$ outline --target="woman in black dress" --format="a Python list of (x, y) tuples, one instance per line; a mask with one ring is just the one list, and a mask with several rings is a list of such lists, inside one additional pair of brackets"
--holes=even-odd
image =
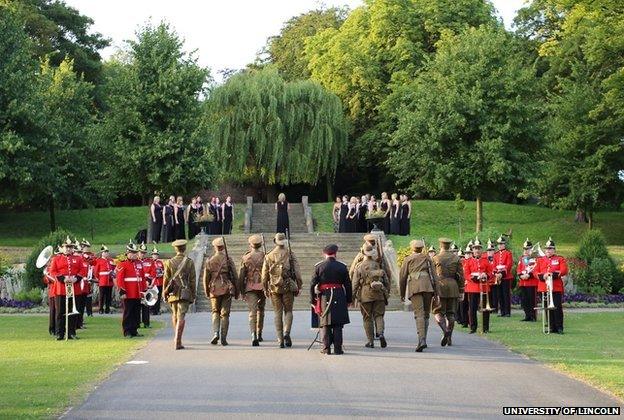
[(342, 202), (341, 197), (337, 196), (334, 203), (332, 210), (333, 227), (334, 233), (338, 233), (339, 232), (340, 222), (340, 211)]
[(209, 235), (214, 235), (218, 234), (216, 226), (217, 222), (217, 211), (215, 203), (217, 197), (213, 196), (212, 196), (209, 203), (207, 205), (207, 210), (209, 214), (213, 216), (213, 221), (209, 222), (207, 230)]
[(397, 198), (397, 194), (393, 192), (392, 197), (391, 208), (390, 217), (391, 215), (390, 222), (390, 234), (395, 235), (400, 234), (400, 203)]
[(347, 231), (349, 233), (356, 233), (358, 225), (358, 205), (356, 197), (352, 197), (348, 205), (348, 212), (346, 217)]
[(410, 235), (410, 229), (411, 207), (411, 203), (409, 200), (407, 195), (401, 195), (401, 210), (400, 233), (402, 236), (406, 236)]
[(233, 213), (233, 206), (232, 201), (230, 196), (227, 196), (225, 202), (222, 206), (223, 233), (228, 235), (232, 233)]
[(187, 217), (188, 230), (189, 234), (189, 239), (193, 239), (200, 231), (200, 229), (196, 223), (195, 218), (200, 216), (203, 212), (203, 208), (198, 201), (198, 197), (193, 197), (191, 203), (188, 208)]
[(347, 214), (349, 209), (348, 208), (349, 203), (348, 202), (348, 196), (344, 195), (342, 199), (342, 202), (340, 206), (339, 217), (339, 233), (343, 233), (347, 232), (347, 218), (346, 220)]
[(368, 222), (366, 217), (368, 210), (368, 199), (365, 195), (361, 197), (361, 201), (359, 205), (358, 214), (358, 232), (362, 233), (366, 233), (368, 230)]
[(288, 213), (290, 206), (287, 201), (284, 193), (279, 193), (278, 200), (275, 205), (275, 208), (277, 212), (277, 226), (276, 233), (286, 233), (287, 228), (290, 234), (289, 223), (289, 218)]
[(162, 229), (161, 242), (166, 243), (171, 242), (175, 240), (175, 224), (174, 215), (175, 197), (171, 195), (167, 204), (163, 208), (163, 225)]
[(386, 235), (390, 234), (390, 211), (391, 213), (390, 205), (390, 201), (386, 192), (383, 192), (381, 196), (380, 209), (385, 212), (383, 224), (383, 230)]
[(214, 210), (216, 215), (215, 222), (214, 221), (215, 234), (220, 235), (224, 234), (223, 233), (223, 217), (222, 206), (219, 198), (215, 196), (215, 210)]
[(186, 239), (185, 228), (185, 207), (183, 203), (183, 197), (179, 196), (176, 203), (174, 207), (175, 231), (175, 239)]
[(150, 207), (151, 221), (150, 232), (151, 230), (151, 241), (155, 243), (160, 242), (161, 238), (161, 233), (163, 222), (163, 210), (160, 204), (160, 196), (155, 196), (152, 203)]

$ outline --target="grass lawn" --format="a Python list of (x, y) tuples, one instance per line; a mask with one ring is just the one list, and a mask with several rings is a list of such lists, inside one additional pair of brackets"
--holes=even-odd
[[(147, 207), (118, 207), (110, 208), (57, 211), (57, 226), (73, 232), (79, 239), (83, 237), (91, 241), (98, 250), (101, 243), (109, 245), (124, 244), (135, 237), (137, 231), (147, 228), (148, 220)], [(49, 217), (47, 212), (21, 212), (17, 213), (0, 213), (0, 246), (15, 247), (29, 247), (34, 245), (38, 240), (49, 232)], [(234, 213), (233, 232), (238, 233), (243, 232), (244, 214), (244, 205), (238, 205)]]
[[(588, 228), (585, 224), (574, 223), (574, 212), (557, 210), (531, 205), (519, 205), (491, 202), (486, 202), (483, 207), (484, 229), (481, 239), (487, 241), (488, 235), (494, 241), (501, 232), (513, 231), (513, 248), (518, 251), (527, 236), (535, 243), (539, 241), (543, 244), (551, 235), (561, 252), (568, 255), (574, 252), (580, 236)], [(437, 245), (437, 237), (447, 236), (456, 240), (465, 245), (473, 235), (475, 224), (475, 202), (466, 202), (466, 208), (463, 213), (462, 232), (460, 237), (458, 215), (453, 201), (418, 200), (412, 202), (411, 237), (391, 236), (396, 248), (408, 246), (410, 240), (416, 237), (424, 237), (428, 244), (433, 242)], [(595, 215), (596, 228), (603, 230), (614, 257), (624, 262), (624, 212), (600, 212)], [(332, 203), (313, 203), (311, 208), (317, 224), (317, 230), (323, 232), (333, 232), (333, 224), (331, 216)]]
[(520, 322), (520, 315), (515, 315), (510, 318), (491, 317), (491, 332), (486, 338), (502, 343), (515, 352), (523, 354), (600, 388), (611, 392), (624, 400), (624, 312), (571, 313), (564, 310), (565, 335), (554, 334), (548, 335), (541, 332), (541, 318), (535, 323)]
[[(115, 367), (129, 358), (133, 352), (144, 345), (157, 329), (141, 330), (145, 337), (133, 339), (125, 339), (121, 336), (120, 317), (96, 317), (88, 319), (88, 329), (79, 332), (81, 340), (68, 342), (55, 340), (47, 334), (47, 316), (21, 316), (5, 315), (0, 317), (0, 378), (0, 418), (47, 418), (59, 415), (69, 406), (80, 402), (96, 383), (107, 377)], [(155, 322), (154, 326), (159, 327), (161, 323)]]

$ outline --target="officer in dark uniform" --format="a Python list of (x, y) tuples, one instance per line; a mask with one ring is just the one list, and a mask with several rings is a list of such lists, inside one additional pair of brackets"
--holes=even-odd
[(338, 245), (330, 244), (323, 249), (325, 260), (316, 264), (315, 271), (310, 287), (311, 304), (315, 306), (315, 311), (318, 315), (323, 347), (320, 353), (331, 354), (331, 343), (334, 347), (334, 354), (340, 355), (344, 353), (342, 348), (343, 338), (342, 327), (346, 324), (350, 323), (348, 311), (348, 307), (352, 302), (352, 288), (347, 265), (335, 259), (338, 249)]

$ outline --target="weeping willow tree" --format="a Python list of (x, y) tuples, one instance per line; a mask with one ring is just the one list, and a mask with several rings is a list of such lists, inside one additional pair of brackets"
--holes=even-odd
[(330, 183), (334, 179), (336, 168), (346, 149), (349, 127), (344, 115), (340, 99), (315, 82), (309, 81), (285, 82), (273, 67), (260, 70), (251, 70), (233, 76), (223, 85), (215, 89), (207, 102), (207, 117), (211, 128), (214, 151), (223, 173), (228, 180), (243, 181), (254, 181), (264, 186), (285, 185), (300, 183), (315, 185), (324, 178)]

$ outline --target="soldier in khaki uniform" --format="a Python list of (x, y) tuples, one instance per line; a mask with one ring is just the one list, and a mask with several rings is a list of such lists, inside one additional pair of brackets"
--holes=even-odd
[(439, 238), (440, 249), (440, 253), (433, 258), (433, 263), (437, 280), (437, 284), (438, 304), (432, 308), (436, 321), (442, 330), (443, 334), (441, 342), (441, 346), (452, 345), (452, 336), (455, 320), (455, 313), (457, 306), (459, 300), (463, 300), (464, 285), (462, 264), (460, 258), (449, 250), (452, 240), (445, 238)]
[(262, 339), (262, 335), (266, 298), (261, 279), (262, 268), (265, 256), (264, 252), (261, 249), (263, 241), (261, 235), (252, 235), (248, 240), (250, 249), (242, 258), (239, 275), (239, 286), (238, 288), (247, 304), (249, 312), (249, 323), (252, 340), (252, 346), (258, 346)]
[[(378, 248), (377, 241), (380, 241), (380, 235), (370, 233), (363, 236), (364, 242), (359, 252), (356, 256), (350, 266), (349, 271), (350, 278), (352, 278), (356, 267), (360, 262), (367, 259), (362, 250), (366, 244), (370, 244), (376, 251)], [(388, 278), (391, 278), (391, 274), (386, 266), (383, 262), (383, 256), (378, 253), (375, 259), (385, 271)]]
[(183, 349), (182, 341), (182, 337), (185, 325), (185, 315), (189, 309), (189, 305), (195, 301), (196, 297), (196, 273), (193, 261), (185, 255), (187, 240), (180, 239), (173, 242), (172, 245), (175, 249), (176, 255), (166, 263), (163, 278), (163, 296), (170, 305), (172, 310), (172, 324), (175, 331), (175, 335), (174, 342), (176, 350)]
[(220, 237), (213, 240), (212, 244), (214, 248), (214, 255), (206, 260), (204, 264), (203, 277), (203, 283), (206, 294), (210, 299), (211, 303), (212, 317), (212, 324), (214, 335), (211, 344), (216, 345), (220, 341), (223, 346), (228, 345), (227, 336), (229, 325), (229, 319), (232, 297), (238, 298), (236, 269), (233, 260), (225, 256), (225, 244), (223, 238)]
[(415, 351), (422, 352), (427, 346), (426, 340), (429, 322), (429, 317), (434, 290), (435, 278), (430, 277), (433, 273), (432, 262), (429, 256), (423, 253), (423, 249), (425, 245), (422, 240), (414, 240), (410, 242), (411, 254), (405, 258), (401, 267), (399, 278), (399, 285), (401, 300), (403, 301), (408, 299), (412, 302), (418, 337), (418, 344)]
[(275, 314), (275, 325), (280, 348), (288, 347), (292, 347), (292, 341), (290, 337), (290, 333), (293, 319), (293, 309), (294, 297), (298, 295), (302, 285), (302, 281), (299, 266), (295, 256), (291, 253), (287, 247), (287, 240), (284, 233), (277, 233), (274, 238), (275, 248), (265, 256), (262, 271), (262, 282), (266, 296), (271, 298)]
[(365, 258), (355, 266), (352, 284), (353, 294), (360, 303), (360, 308), (363, 318), (364, 329), (368, 340), (364, 347), (370, 348), (374, 348), (374, 335), (375, 327), (379, 336), (381, 348), (385, 348), (387, 344), (384, 334), (384, 323), (385, 307), (387, 304), (387, 298), (389, 290), (389, 280), (384, 270), (382, 270), (377, 260), (377, 252), (371, 244), (367, 243), (361, 248)]

